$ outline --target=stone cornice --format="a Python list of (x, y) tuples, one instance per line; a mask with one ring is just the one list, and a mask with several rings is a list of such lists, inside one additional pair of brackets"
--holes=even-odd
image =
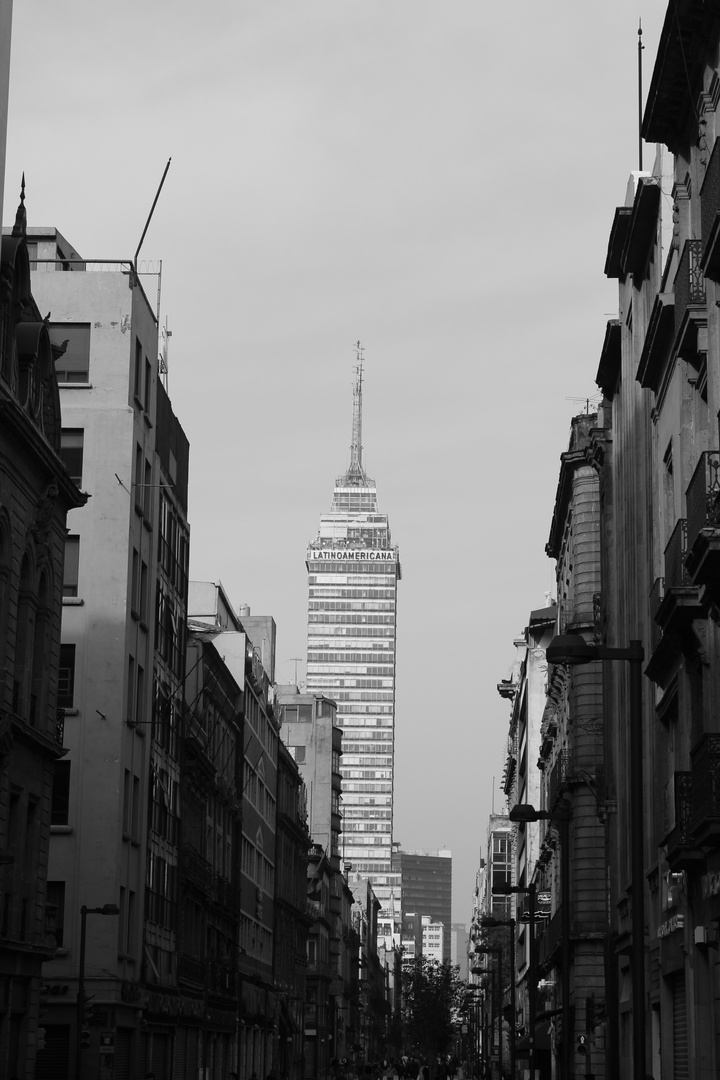
[(682, 139), (689, 122), (695, 123), (695, 103), (701, 90), (707, 52), (713, 23), (720, 17), (720, 2), (716, 0), (675, 0), (668, 7), (660, 39), (642, 124), (642, 136), (648, 142), (665, 144), (672, 152)]

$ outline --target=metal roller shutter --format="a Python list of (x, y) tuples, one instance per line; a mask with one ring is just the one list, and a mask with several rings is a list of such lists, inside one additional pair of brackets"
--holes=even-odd
[(683, 972), (673, 976), (671, 981), (672, 997), (673, 1029), (673, 1080), (690, 1080), (688, 1046), (687, 1005), (686, 989)]
[(131, 1058), (133, 1029), (121, 1027), (118, 1027), (115, 1034), (115, 1046), (113, 1076), (113, 1080), (130, 1080), (131, 1074)]
[(70, 1025), (50, 1024), (44, 1022), (45, 1036), (45, 1048), (38, 1051), (35, 1076), (37, 1080), (69, 1080), (70, 1040)]

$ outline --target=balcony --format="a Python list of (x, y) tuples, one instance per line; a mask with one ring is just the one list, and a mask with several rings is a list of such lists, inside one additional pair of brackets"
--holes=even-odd
[(704, 734), (691, 752), (691, 778), (692, 798), (691, 831), (697, 844), (712, 847), (720, 847), (720, 734)]
[(240, 890), (220, 875), (216, 875), (214, 882), (214, 887), (215, 902), (219, 905), (235, 913), (239, 912), (240, 908)]
[(546, 922), (544, 932), (536, 927), (538, 964), (546, 972), (559, 963), (559, 952), (562, 947), (562, 905), (559, 905), (550, 919)]
[(559, 752), (547, 780), (547, 810), (553, 810), (561, 797), (570, 781), (573, 767), (573, 761), (571, 751), (564, 750)]
[(686, 566), (686, 559), (688, 547), (688, 522), (684, 518), (677, 521), (664, 552), (664, 575), (663, 596), (653, 613), (655, 621), (661, 628), (663, 635), (674, 633), (682, 636), (695, 618), (701, 617), (702, 611), (698, 596), (698, 589), (694, 584)]
[(709, 586), (711, 591), (719, 591), (720, 583), (720, 450), (711, 450), (702, 453), (687, 489), (686, 495), (687, 509), (687, 554), (685, 563), (692, 584)]
[(56, 712), (55, 731), (55, 739), (58, 745), (62, 748), (64, 740), (65, 718), (65, 708), (58, 708)]
[(212, 889), (213, 878), (210, 864), (189, 844), (183, 844), (181, 851), (181, 873), (186, 882), (190, 882), (204, 894), (209, 897)]
[(691, 837), (693, 780), (691, 772), (687, 771), (675, 772), (668, 786), (667, 796), (668, 818), (666, 825), (668, 831), (664, 841), (667, 851), (667, 860), (672, 872), (694, 869), (703, 859), (703, 855)]
[(207, 990), (217, 995), (232, 998), (236, 998), (238, 986), (236, 972), (229, 961), (215, 961), (207, 965), (206, 982)]
[(180, 953), (179, 976), (180, 980), (184, 982), (190, 982), (197, 985), (204, 986), (206, 982), (206, 966), (205, 962), (187, 954)]
[(650, 629), (651, 638), (650, 643), (652, 653), (659, 643), (661, 636), (661, 632), (657, 621), (657, 617), (664, 599), (665, 592), (664, 585), (664, 578), (660, 577), (654, 581), (649, 598), (649, 605), (652, 622)]
[(716, 139), (701, 188), (702, 269), (706, 277), (716, 281), (720, 281), (720, 142)]
[(684, 357), (696, 351), (698, 325), (707, 323), (705, 284), (700, 262), (702, 247), (702, 240), (687, 240), (682, 251), (674, 284), (674, 294), (675, 298), (674, 313), (676, 350), (679, 355)]

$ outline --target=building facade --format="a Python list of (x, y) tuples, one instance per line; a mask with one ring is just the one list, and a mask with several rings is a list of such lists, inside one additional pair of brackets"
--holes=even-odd
[[(411, 912), (429, 918), (432, 923), (442, 924), (444, 931), (442, 938), (442, 959), (449, 962), (451, 950), (452, 880), (452, 852), (446, 849), (433, 852), (425, 851), (404, 851), (400, 849), (398, 855), (401, 869), (402, 885), (402, 908), (403, 924)], [(423, 953), (425, 953), (425, 942), (423, 934)]]
[(397, 589), (400, 573), (398, 549), (392, 544), (388, 517), (379, 510), (375, 482), (367, 476), (362, 463), (362, 360), (359, 348), (354, 397), (351, 461), (347, 472), (337, 479), (330, 512), (322, 516), (317, 537), (308, 547), (307, 560), (309, 590), (308, 617), (307, 690), (333, 698), (337, 703), (337, 723), (343, 733), (343, 860), (374, 881), (383, 910), (381, 917), (381, 938), (400, 934), (393, 915), (392, 894), (398, 891), (398, 880), (392, 865)]
[[(47, 883), (54, 774), (65, 767), (65, 733), (59, 681), (63, 567), (67, 515), (86, 502), (61, 461), (61, 413), (54, 363), (57, 354), (32, 293), (23, 195), (12, 234), (2, 237), (0, 307), (0, 895), (0, 1074), (29, 1080), (35, 1076), (37, 1053), (42, 1052), (46, 1036), (41, 988), (42, 964), (62, 948), (62, 897)], [(3, 95), (4, 61), (0, 56), (0, 100)], [(9, 35), (9, 6), (0, 18)], [(4, 117), (0, 112), (0, 142), (4, 148)]]
[[(335, 723), (336, 703), (321, 695), (300, 692), (296, 685), (278, 687), (277, 704), (281, 725), (281, 737), (304, 779), (308, 809), (308, 823), (312, 844), (308, 882), (308, 911), (312, 921), (309, 932), (308, 1004), (315, 1019), (308, 1023), (307, 1061), (320, 1061), (322, 1044), (332, 1047), (334, 1057), (352, 1059), (357, 1041), (358, 1017), (356, 943), (351, 921), (352, 896), (340, 860), (341, 808), (342, 779), (341, 775), (342, 731)], [(327, 887), (326, 907), (315, 899), (318, 889), (324, 892)], [(327, 952), (327, 972), (321, 962), (326, 948)]]
[[(56, 363), (62, 410), (61, 452), (75, 482), (92, 496), (85, 512), (70, 514), (64, 559), (60, 702), (65, 710), (65, 743), (69, 753), (55, 766), (49, 878), (57, 907), (62, 946), (45, 969), (47, 1039), (38, 1061), (38, 1079), (107, 1069), (113, 1061), (117, 1076), (128, 1075), (140, 1052), (140, 1011), (136, 996), (144, 965), (144, 905), (148, 859), (147, 795), (151, 778), (155, 610), (159, 525), (157, 437), (158, 339), (156, 313), (129, 260), (86, 265), (56, 229), (34, 229), (30, 235), (33, 287), (48, 318), (48, 332), (63, 354)], [(83, 949), (85, 990), (93, 1004), (80, 1012), (75, 1005)], [(176, 854), (169, 845), (166, 862), (171, 867)], [(93, 910), (81, 919), (81, 907)]]
[(301, 1080), (303, 1074), (305, 1005), (307, 973), (307, 946), (310, 917), (307, 901), (307, 875), (310, 840), (307, 816), (307, 791), (298, 768), (282, 739), (278, 745), (278, 776), (276, 844), (275, 949), (274, 982), (278, 1001), (277, 1018), (277, 1060), (273, 1063), (277, 1075), (293, 1080)]

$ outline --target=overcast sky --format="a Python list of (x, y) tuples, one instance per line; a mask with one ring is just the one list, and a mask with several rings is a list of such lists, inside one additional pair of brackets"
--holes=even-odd
[(513, 640), (554, 585), (554, 566), (544, 552), (570, 419), (592, 395), (606, 321), (617, 309), (616, 286), (602, 275), (614, 207), (623, 203), (629, 172), (637, 167), (637, 25), (643, 18), (647, 90), (666, 4), (647, 0), (638, 10), (624, 0), (498, 3), (457, 0), (131, 0), (113, 7), (90, 0), (15, 0), (5, 198), (6, 224), (13, 220), (23, 170), (29, 225), (57, 227), (85, 258), (130, 258), (134, 254), (168, 157), (173, 160), (140, 257), (162, 263), (161, 322), (172, 330), (168, 392), (191, 443), (190, 506), (193, 578), (222, 580), (234, 602), (274, 616), (278, 626), (278, 682), (290, 681), (306, 647), (306, 548), (330, 504), (334, 480), (349, 464), (354, 341), (365, 346), (363, 456), (402, 557), (398, 637), (395, 837), (407, 848), (453, 849), (455, 920), (469, 922), (474, 881), (492, 804), (500, 811), (509, 708), (495, 690), (514, 660)]

